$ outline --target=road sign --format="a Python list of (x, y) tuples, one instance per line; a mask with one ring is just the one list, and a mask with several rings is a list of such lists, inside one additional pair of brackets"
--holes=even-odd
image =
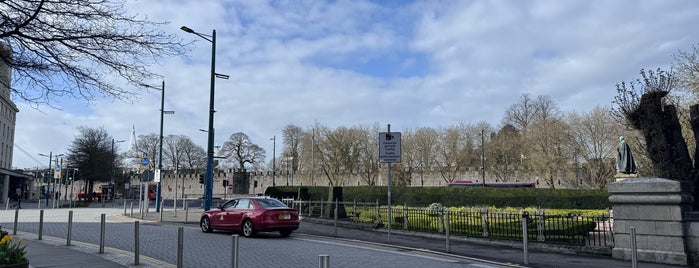
[(379, 132), (379, 163), (401, 163), (401, 132)]
[(61, 174), (60, 169), (61, 171), (61, 167), (60, 165), (56, 165), (55, 168), (54, 177), (55, 179), (59, 179), (61, 178)]
[(159, 183), (157, 182), (161, 182), (161, 170), (159, 169), (155, 169), (154, 182)]
[(149, 161), (147, 157), (143, 157), (141, 161), (141, 163), (144, 167), (148, 165)]

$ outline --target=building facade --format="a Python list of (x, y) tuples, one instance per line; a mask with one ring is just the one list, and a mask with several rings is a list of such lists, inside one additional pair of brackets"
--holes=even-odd
[(17, 107), (10, 98), (11, 91), (12, 71), (9, 62), (12, 56), (12, 50), (9, 45), (0, 43), (0, 126), (1, 130), (0, 137), (0, 203), (7, 202), (8, 197), (14, 200), (25, 195), (28, 188), (27, 184), (28, 180), (26, 175), (12, 171), (12, 164), (14, 143), (16, 120), (16, 115), (19, 111)]

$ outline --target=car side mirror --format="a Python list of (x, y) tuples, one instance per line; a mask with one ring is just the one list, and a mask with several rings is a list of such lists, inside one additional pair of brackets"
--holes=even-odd
[(218, 205), (218, 207), (220, 210), (224, 210), (224, 209), (222, 205)]

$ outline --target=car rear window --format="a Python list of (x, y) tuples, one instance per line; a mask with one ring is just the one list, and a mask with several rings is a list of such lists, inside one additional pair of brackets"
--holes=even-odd
[(276, 199), (270, 199), (272, 198), (268, 199), (258, 199), (256, 200), (259, 205), (264, 208), (273, 208), (278, 207), (287, 208), (287, 206), (283, 203), (280, 201)]

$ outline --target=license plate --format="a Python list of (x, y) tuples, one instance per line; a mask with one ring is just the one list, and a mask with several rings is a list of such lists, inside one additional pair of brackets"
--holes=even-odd
[(279, 214), (279, 219), (282, 220), (286, 220), (291, 219), (291, 218), (290, 214)]

